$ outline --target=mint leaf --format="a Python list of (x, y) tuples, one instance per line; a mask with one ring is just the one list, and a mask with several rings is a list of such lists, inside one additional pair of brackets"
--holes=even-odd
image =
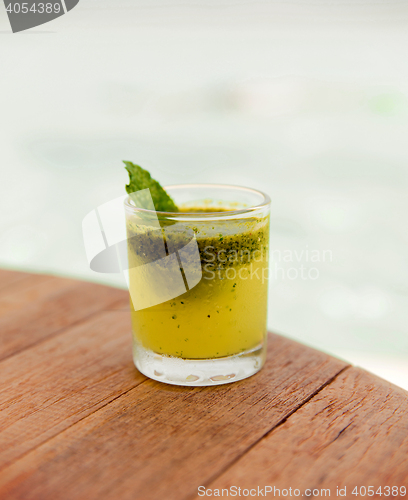
[(156, 211), (169, 212), (179, 212), (178, 208), (172, 199), (156, 180), (152, 179), (149, 172), (138, 165), (128, 161), (124, 161), (125, 167), (129, 174), (129, 184), (126, 185), (126, 190), (128, 194), (144, 189), (149, 188)]

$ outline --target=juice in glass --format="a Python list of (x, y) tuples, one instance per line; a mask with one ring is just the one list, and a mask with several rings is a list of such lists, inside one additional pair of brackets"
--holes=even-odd
[[(265, 362), (268, 278), (269, 198), (262, 193), (249, 189), (215, 185), (189, 185), (165, 188), (181, 207), (178, 213), (157, 213), (159, 225), (146, 212), (131, 206), (129, 200), (126, 207), (127, 219), (132, 325), (135, 365), (146, 375), (159, 381), (181, 385), (214, 385), (243, 379), (257, 372)], [(133, 304), (133, 297), (140, 297), (141, 307)], [(173, 273), (162, 279), (172, 265)], [(155, 269), (144, 272), (149, 266)]]

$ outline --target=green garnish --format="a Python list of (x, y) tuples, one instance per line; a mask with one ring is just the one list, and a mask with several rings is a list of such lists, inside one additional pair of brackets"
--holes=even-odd
[(129, 184), (126, 185), (126, 190), (128, 194), (144, 189), (149, 188), (156, 211), (167, 212), (178, 212), (179, 210), (172, 199), (156, 180), (152, 179), (149, 172), (138, 165), (128, 161), (124, 161), (125, 167), (129, 174)]

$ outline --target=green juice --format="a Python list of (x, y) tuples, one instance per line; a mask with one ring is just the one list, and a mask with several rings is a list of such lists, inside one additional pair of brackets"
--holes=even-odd
[[(155, 255), (162, 247), (168, 256), (180, 238), (180, 249), (187, 240), (183, 235), (194, 235), (198, 246), (201, 278), (197, 285), (180, 295), (159, 304), (137, 310), (131, 305), (132, 329), (136, 348), (140, 346), (156, 354), (186, 359), (198, 359), (220, 358), (256, 350), (264, 344), (266, 336), (269, 221), (269, 216), (217, 221), (200, 220), (193, 223), (174, 221), (160, 221), (162, 230), (149, 228), (149, 222), (130, 217), (127, 222), (128, 234), (128, 252), (130, 266), (139, 266), (163, 257), (163, 253)], [(131, 271), (129, 287), (142, 287), (145, 300), (154, 295), (157, 284), (151, 278), (134, 282)], [(210, 210), (197, 207), (188, 211), (198, 213)], [(182, 269), (185, 275), (189, 273), (188, 262)]]

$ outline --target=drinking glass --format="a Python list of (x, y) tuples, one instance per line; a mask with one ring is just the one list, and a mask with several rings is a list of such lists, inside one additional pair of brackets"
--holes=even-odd
[(134, 364), (141, 372), (152, 379), (171, 384), (187, 386), (208, 386), (233, 382), (249, 377), (259, 371), (265, 362), (267, 321), (269, 222), (270, 200), (266, 194), (256, 190), (242, 187), (210, 184), (184, 184), (164, 187), (180, 208), (180, 212), (158, 212), (137, 206), (130, 195), (125, 201), (129, 267), (129, 289), (130, 293)]

